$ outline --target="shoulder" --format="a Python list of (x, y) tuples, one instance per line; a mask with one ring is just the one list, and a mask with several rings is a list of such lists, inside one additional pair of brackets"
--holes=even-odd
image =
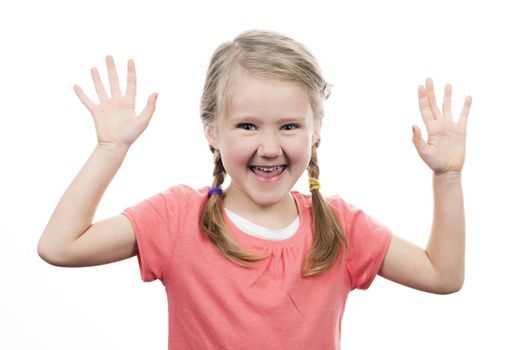
[[(336, 216), (340, 223), (344, 226), (354, 220), (360, 216), (365, 215), (363, 211), (358, 207), (348, 202), (339, 195), (326, 195), (328, 196), (323, 196)], [(312, 209), (312, 195), (300, 193), (296, 191), (293, 191), (294, 195), (298, 201), (301, 201), (302, 207), (309, 211), (313, 210)]]
[[(361, 210), (338, 195), (328, 195), (322, 197), (327, 201), (331, 208), (337, 212), (356, 212)], [(310, 208), (312, 205), (312, 194), (304, 194), (296, 191), (292, 191), (295, 197), (303, 203), (305, 204), (305, 206)]]
[(197, 189), (184, 184), (179, 184), (172, 186), (168, 187), (162, 194), (165, 196), (170, 197), (184, 198), (196, 200), (207, 198), (207, 194), (210, 186), (207, 186)]
[(194, 208), (197, 206), (202, 205), (206, 202), (207, 198), (208, 187), (204, 187), (197, 189), (191, 187), (183, 184), (181, 184), (168, 187), (163, 191), (149, 197), (144, 200), (135, 207), (142, 207), (146, 206), (155, 208), (159, 211), (166, 211), (170, 212), (180, 210), (184, 208)]

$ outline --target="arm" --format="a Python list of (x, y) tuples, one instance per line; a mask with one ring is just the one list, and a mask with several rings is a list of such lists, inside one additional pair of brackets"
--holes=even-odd
[(433, 175), (434, 211), (433, 223), (429, 241), (425, 250), (398, 237), (393, 236), (390, 246), (381, 268), (380, 275), (395, 282), (417, 289), (433, 293), (445, 294), (457, 291), (462, 287), (464, 276), (465, 232), (463, 200), (460, 174), (443, 174), (441, 175)]
[(75, 85), (75, 91), (83, 103), (92, 114), (97, 132), (98, 143), (90, 157), (65, 192), (56, 207), (38, 243), (38, 254), (46, 261), (57, 266), (86, 266), (97, 265), (125, 259), (136, 254), (136, 243), (132, 225), (125, 216), (120, 215), (92, 224), (93, 218), (100, 199), (122, 163), (130, 146), (143, 131), (151, 118), (155, 108), (156, 94), (150, 96), (147, 106), (139, 116), (135, 116), (134, 108), (136, 79), (133, 61), (128, 61), (128, 81), (126, 94), (121, 96), (116, 69), (112, 58), (107, 56), (108, 75), (110, 80), (111, 98), (107, 95), (97, 70), (93, 67), (92, 74), (96, 90), (101, 104), (95, 105), (79, 87)]
[(457, 123), (452, 120), (451, 107), (451, 85), (446, 85), (442, 115), (436, 105), (432, 82), (429, 78), (425, 87), (419, 86), (419, 103), (422, 116), (428, 132), (428, 139), (427, 143), (421, 137), (421, 132), (417, 126), (413, 127), (413, 142), (420, 156), (433, 171), (434, 214), (430, 238), (426, 250), (420, 248), (398, 237), (394, 236), (380, 271), (381, 276), (404, 285), (429, 292), (443, 294), (458, 291), (462, 286), (464, 278), (465, 242), (465, 224), (461, 178), (461, 171), (464, 163), (465, 151), (466, 124), (471, 102), (470, 96), (466, 98), (462, 113)]

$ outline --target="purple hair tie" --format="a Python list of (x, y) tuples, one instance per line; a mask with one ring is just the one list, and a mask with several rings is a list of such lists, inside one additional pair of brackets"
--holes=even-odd
[(213, 195), (218, 195), (222, 196), (223, 193), (221, 187), (219, 186), (214, 186), (216, 187), (211, 187), (208, 192), (208, 197), (211, 197)]

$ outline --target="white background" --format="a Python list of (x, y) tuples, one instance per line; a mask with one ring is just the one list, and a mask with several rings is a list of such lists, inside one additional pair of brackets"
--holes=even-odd
[[(122, 1), (47, 1), (2, 2), (0, 6), (1, 55), (0, 63), (0, 177), (0, 349), (167, 349), (167, 301), (161, 282), (142, 283), (136, 258), (108, 265), (86, 268), (59, 268), (46, 264), (36, 253), (37, 242), (59, 198), (94, 149), (96, 138), (92, 118), (71, 89), (77, 83), (94, 99), (89, 69), (96, 65), (105, 76), (104, 56), (113, 54), (122, 79), (127, 58), (135, 58), (139, 80), (137, 105), (142, 108), (149, 93), (159, 91), (157, 110), (147, 130), (134, 145), (99, 206), (95, 221), (114, 215), (148, 197), (181, 182), (197, 188), (211, 183), (212, 159), (203, 136), (199, 116), (199, 101), (209, 57), (219, 44), (252, 27), (282, 32), (305, 44), (316, 56), (328, 81), (336, 85), (326, 107), (320, 154), (322, 193), (337, 194), (368, 212), (398, 235), (424, 247), (430, 232), (432, 213), (431, 172), (419, 158), (411, 141), (411, 126), (414, 122), (424, 129), (417, 106), (417, 86), (433, 76), (440, 103), (445, 82), (453, 83), (454, 110), (457, 116), (467, 93), (473, 97), (467, 140), (467, 158), (463, 173), (467, 226), (466, 282), (461, 292), (443, 297), (420, 292), (377, 278), (369, 290), (350, 293), (342, 326), (342, 349), (376, 349), (387, 346), (393, 349), (453, 349), (476, 348), (524, 349), (525, 284), (523, 276), (524, 212), (523, 127), (525, 92), (524, 14), (517, 2), (427, 1), (310, 2), (306, 1), (194, 1), (190, 2)], [(296, 188), (307, 191), (304, 177)]]

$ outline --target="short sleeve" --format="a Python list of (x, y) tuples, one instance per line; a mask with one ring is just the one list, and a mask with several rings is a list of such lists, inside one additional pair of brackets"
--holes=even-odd
[(125, 209), (122, 214), (129, 218), (134, 229), (138, 247), (138, 253), (137, 255), (140, 269), (141, 277), (144, 282), (150, 282), (158, 279), (163, 280), (163, 267), (170, 258), (173, 247), (173, 237), (170, 222), (171, 219), (169, 202), (171, 195), (169, 190), (153, 196), (145, 200), (134, 206)]
[(342, 218), (342, 224), (349, 241), (349, 254), (347, 260), (347, 269), (349, 276), (351, 285), (351, 289), (368, 289), (378, 273), (391, 241), (392, 235), (391, 231), (385, 226), (368, 215), (361, 209), (357, 208), (336, 196), (336, 205), (342, 213), (339, 217)]

